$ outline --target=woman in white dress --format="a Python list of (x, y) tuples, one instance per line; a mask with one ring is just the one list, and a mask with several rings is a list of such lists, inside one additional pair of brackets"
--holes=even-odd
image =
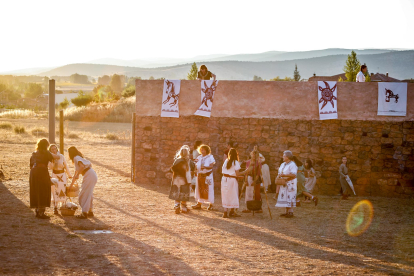
[(316, 184), (316, 173), (313, 167), (312, 161), (309, 159), (308, 158), (305, 162), (305, 169), (307, 173), (307, 177), (308, 176), (306, 180), (305, 187), (310, 193), (312, 193)]
[(201, 209), (202, 202), (209, 204), (207, 210), (213, 210), (214, 196), (214, 181), (212, 169), (216, 162), (212, 154), (209, 146), (205, 145), (201, 145), (198, 150), (201, 155), (198, 157), (196, 165), (197, 175), (196, 187), (195, 196), (196, 204), (191, 207), (194, 209)]
[(98, 179), (96, 172), (92, 168), (91, 162), (85, 159), (82, 154), (77, 148), (72, 146), (68, 150), (69, 156), (75, 166), (75, 174), (71, 183), (70, 187), (71, 189), (75, 182), (78, 178), (81, 173), (83, 176), (81, 190), (79, 194), (79, 203), (82, 209), (82, 214), (75, 217), (82, 219), (86, 219), (89, 217), (94, 217), (93, 208), (93, 191)]
[[(237, 150), (231, 147), (228, 154), (228, 158), (224, 162), (222, 169), (221, 191), (222, 199), (222, 205), (224, 209), (223, 218), (234, 217), (239, 217), (240, 215), (236, 214), (234, 210), (235, 208), (239, 208), (239, 190), (237, 178), (244, 175), (250, 171), (251, 169), (243, 172), (239, 172), (240, 168), (239, 158)], [(231, 211), (228, 214), (228, 209)]]
[(51, 191), (54, 204), (54, 214), (58, 214), (58, 206), (60, 202), (63, 205), (66, 200), (66, 193), (67, 179), (72, 177), (66, 161), (64, 155), (59, 152), (57, 147), (54, 143), (49, 146), (49, 151), (53, 154), (58, 155), (60, 159), (54, 159), (53, 162), (49, 162), (49, 167), (52, 171), (51, 178), (57, 179), (57, 184), (51, 186)]
[(284, 151), (283, 158), (284, 163), (279, 168), (278, 176), (286, 179), (286, 186), (281, 186), (279, 192), (276, 207), (282, 207), (286, 208), (286, 213), (280, 215), (283, 217), (289, 218), (293, 218), (293, 208), (296, 207), (297, 180), (296, 177), (297, 171), (297, 167), (293, 160), (293, 156), (292, 152), (287, 150), (288, 151)]

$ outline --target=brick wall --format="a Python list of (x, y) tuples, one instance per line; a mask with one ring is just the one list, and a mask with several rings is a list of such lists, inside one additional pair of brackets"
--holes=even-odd
[(410, 121), (388, 121), (332, 120), (325, 121), (313, 120), (289, 120), (269, 118), (245, 118), (184, 116), (179, 118), (162, 118), (158, 116), (136, 116), (136, 183), (169, 184), (171, 175), (169, 171), (175, 152), (184, 144), (192, 145), (195, 140), (201, 140), (210, 146), (217, 162), (214, 172), (216, 187), (220, 185), (220, 169), (226, 144), (229, 140), (237, 142), (241, 161), (245, 160), (253, 145), (257, 144), (260, 152), (264, 155), (271, 171), (272, 182), (284, 150), (289, 149), (302, 160), (308, 158), (313, 161), (318, 172), (317, 187), (315, 193), (329, 195), (339, 194), (340, 187), (338, 171), (342, 155), (348, 157), (350, 175), (358, 195), (397, 197), (412, 197), (414, 193), (414, 123)]

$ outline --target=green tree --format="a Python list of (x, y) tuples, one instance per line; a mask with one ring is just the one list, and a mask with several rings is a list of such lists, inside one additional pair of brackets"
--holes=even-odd
[(123, 98), (124, 96), (125, 98), (130, 97), (135, 95), (135, 86), (133, 85), (129, 85), (123, 90), (122, 94)]
[(260, 77), (255, 75), (254, 74), (253, 81), (262, 81), (264, 80)]
[(35, 98), (43, 94), (42, 84), (33, 83), (29, 83), (24, 94), (26, 98)]
[(361, 65), (359, 59), (358, 61), (357, 55), (353, 50), (350, 55), (348, 55), (346, 62), (346, 64), (343, 69), (344, 71), (348, 82), (355, 82), (356, 80), (356, 75), (359, 73)]
[(150, 75), (149, 80), (154, 80), (155, 79), (152, 75), (151, 77)]
[(339, 77), (338, 82), (342, 82), (345, 81), (341, 78), (343, 77)]
[(98, 85), (109, 85), (111, 80), (111, 79), (108, 75), (104, 75), (104, 76), (98, 78)]
[(123, 87), (120, 75), (114, 74), (112, 77), (110, 84), (110, 86), (114, 92), (120, 93), (121, 92)]
[(129, 78), (128, 81), (128, 85), (132, 85), (135, 86), (135, 80), (139, 79), (140, 80), (143, 78), (139, 77), (131, 77), (133, 78)]
[(188, 74), (187, 75), (187, 79), (190, 80), (196, 80), (198, 75), (198, 69), (196, 63), (194, 62), (191, 66), (191, 68)]
[(295, 63), (294, 78), (293, 76), (294, 81), (300, 81), (301, 77), (297, 68), (297, 66)]
[(74, 105), (78, 107), (82, 106), (86, 106), (93, 101), (93, 97), (90, 95), (85, 94), (81, 89), (78, 93), (78, 96), (75, 98), (71, 99), (71, 101)]
[(70, 76), (70, 80), (72, 83), (87, 84), (89, 83), (87, 75), (82, 75), (75, 73)]
[(69, 100), (65, 97), (65, 98), (62, 102), (58, 104), (58, 109), (62, 109), (62, 110), (67, 108), (70, 104)]

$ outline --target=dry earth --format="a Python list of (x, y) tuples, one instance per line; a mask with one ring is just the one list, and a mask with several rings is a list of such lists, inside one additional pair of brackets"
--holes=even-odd
[[(28, 163), (36, 138), (30, 134), (18, 135), (9, 130), (0, 130), (0, 162), (7, 179), (0, 183), (0, 274), (25, 275), (255, 275), (414, 275), (414, 200), (378, 198), (368, 198), (374, 206), (374, 217), (370, 228), (357, 238), (347, 235), (345, 224), (347, 216), (353, 205), (364, 198), (354, 197), (347, 201), (339, 201), (339, 197), (322, 197), (317, 208), (309, 204), (295, 209), (295, 217), (291, 219), (279, 218), (281, 210), (274, 207), (274, 200), (270, 199), (273, 220), (269, 219), (268, 213), (244, 216), (234, 219), (221, 219), (220, 192), (216, 190), (216, 204), (218, 211), (203, 210), (177, 215), (173, 211), (173, 203), (168, 197), (169, 187), (130, 182), (130, 148), (128, 140), (109, 141), (103, 138), (102, 130), (123, 133), (129, 130), (129, 125), (112, 123), (90, 125), (74, 124), (70, 126), (81, 138), (67, 140), (67, 145), (77, 145), (91, 161), (100, 178), (94, 192), (95, 218), (84, 220), (68, 217), (55, 216), (48, 210), (51, 220), (37, 220), (29, 206)], [(10, 121), (14, 124), (24, 125), (28, 128), (46, 124), (45, 120)], [(110, 229), (113, 234), (78, 234), (73, 231), (79, 230)]]

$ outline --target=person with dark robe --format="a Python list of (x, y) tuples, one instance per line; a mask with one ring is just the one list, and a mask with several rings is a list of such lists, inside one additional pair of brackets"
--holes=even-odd
[(59, 155), (55, 155), (48, 151), (49, 143), (47, 139), (41, 139), (37, 142), (36, 151), (32, 153), (30, 160), (30, 174), (29, 178), (30, 194), (30, 208), (35, 208), (36, 217), (42, 219), (48, 219), (49, 217), (45, 215), (45, 211), (46, 207), (50, 207), (51, 203), (51, 185), (52, 185), (48, 169), (49, 162), (53, 162), (54, 159), (60, 159)]
[[(250, 160), (246, 161), (246, 169), (250, 171), (247, 175), (247, 182), (245, 196), (245, 201), (257, 200), (260, 201), (262, 200), (260, 190), (261, 190), (262, 176), (262, 170), (261, 172), (262, 165), (259, 153), (258, 155), (253, 150), (250, 154), (251, 158)], [(241, 212), (245, 213), (250, 213), (251, 211), (246, 208), (246, 209)], [(257, 210), (256, 213), (262, 213), (263, 211), (261, 208), (258, 212)]]

